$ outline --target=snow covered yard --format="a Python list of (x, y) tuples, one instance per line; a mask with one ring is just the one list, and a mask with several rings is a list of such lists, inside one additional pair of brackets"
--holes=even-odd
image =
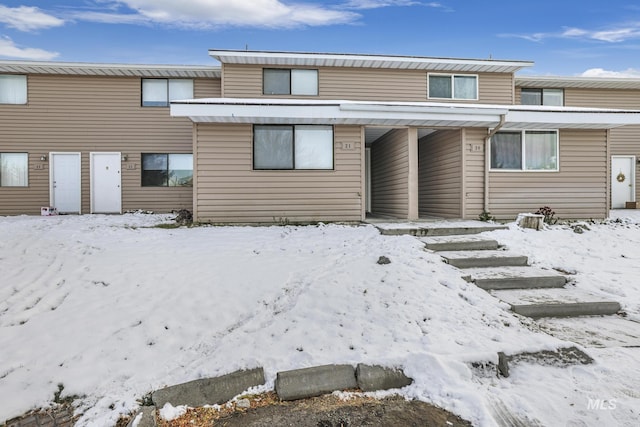
[[(402, 391), (408, 397), (433, 402), (481, 426), (495, 426), (492, 414), (502, 404), (523, 418), (527, 416), (548, 425), (631, 425), (638, 419), (640, 406), (640, 348), (587, 349), (595, 364), (560, 367), (517, 364), (507, 380), (480, 374), (470, 364), (479, 361), (497, 361), (497, 352), (516, 353), (573, 345), (537, 331), (532, 322), (521, 322), (507, 307), (484, 291), (462, 280), (460, 271), (442, 262), (437, 254), (426, 252), (418, 238), (381, 236), (373, 226), (244, 227), (152, 228), (171, 217), (160, 215), (0, 217), (0, 422), (51, 401), (60, 383), (64, 386), (62, 396), (79, 395), (80, 425), (106, 426), (137, 406), (136, 399), (159, 387), (263, 365), (271, 387), (277, 371), (333, 363), (372, 363), (402, 367), (416, 382)], [(619, 300), (630, 318), (640, 320), (640, 284), (636, 281), (640, 268), (640, 227), (627, 222), (592, 226), (583, 235), (561, 225), (542, 232), (512, 230), (487, 233), (542, 265), (575, 272), (574, 285)], [(615, 408), (589, 409), (588, 398), (613, 401)], [(375, 263), (382, 254), (392, 259), (388, 266)]]

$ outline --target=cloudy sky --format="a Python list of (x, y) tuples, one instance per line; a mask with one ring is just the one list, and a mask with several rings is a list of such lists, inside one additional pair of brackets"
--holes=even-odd
[(394, 0), (74, 0), (7, 1), (0, 0), (0, 59), (91, 62), (194, 64), (215, 64), (207, 55), (207, 49), (237, 49), (388, 54), (426, 56), (533, 60), (536, 66), (520, 73), (541, 75), (640, 76), (640, 6), (637, 1), (603, 0), (490, 0), (442, 0), (438, 1)]

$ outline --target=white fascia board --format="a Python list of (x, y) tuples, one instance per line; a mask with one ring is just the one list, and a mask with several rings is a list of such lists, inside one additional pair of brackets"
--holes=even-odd
[(504, 128), (526, 128), (530, 129), (541, 128), (555, 128), (559, 129), (566, 128), (603, 129), (618, 127), (628, 125), (640, 125), (640, 112), (597, 112), (593, 111), (589, 112), (569, 112), (525, 111), (512, 111), (507, 114)]
[(200, 103), (171, 103), (171, 116), (189, 117), (195, 122), (240, 123), (286, 123), (388, 125), (435, 126), (468, 126), (489, 127), (499, 124), (501, 114), (505, 114), (508, 110), (496, 109), (476, 109), (431, 107), (352, 104), (331, 104), (327, 103), (311, 105), (295, 104), (280, 104)]

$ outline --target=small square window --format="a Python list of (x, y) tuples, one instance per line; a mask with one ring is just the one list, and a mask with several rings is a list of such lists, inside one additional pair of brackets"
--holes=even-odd
[(0, 153), (0, 187), (28, 187), (28, 153)]
[(27, 104), (27, 77), (24, 75), (0, 75), (0, 104)]

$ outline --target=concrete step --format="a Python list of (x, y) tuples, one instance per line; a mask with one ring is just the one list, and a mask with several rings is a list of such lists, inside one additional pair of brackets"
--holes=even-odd
[(568, 317), (602, 315), (609, 315), (617, 313), (621, 308), (618, 302), (610, 300), (572, 288), (563, 288), (559, 289), (538, 289), (516, 290), (499, 290), (489, 291), (492, 295), (509, 304), (514, 312), (532, 318), (555, 317)]
[(514, 266), (524, 266), (528, 265), (528, 259), (526, 256), (516, 255), (507, 251), (495, 250), (483, 250), (479, 251), (465, 251), (439, 252), (444, 261), (453, 266), (460, 268), (480, 268), (491, 267)]
[(500, 246), (496, 240), (488, 239), (482, 237), (478, 235), (469, 235), (461, 236), (447, 236), (425, 237), (421, 238), (427, 249), (435, 251), (449, 251), (472, 250), (497, 250)]
[(480, 288), (488, 290), (524, 289), (535, 288), (560, 288), (564, 286), (567, 281), (566, 277), (552, 270), (532, 267), (500, 267), (494, 268), (473, 269), (465, 270), (465, 279), (476, 284)]
[(509, 229), (507, 226), (476, 221), (453, 221), (423, 222), (406, 222), (402, 223), (394, 222), (369, 222), (376, 226), (382, 235), (409, 235), (421, 237), (422, 236), (442, 236), (463, 235), (476, 234), (488, 231)]
[(553, 336), (562, 340), (574, 342), (584, 347), (601, 348), (605, 347), (609, 348), (614, 347), (640, 347), (640, 323), (617, 316), (585, 316), (573, 318), (548, 318), (540, 319), (537, 323), (544, 331)]

